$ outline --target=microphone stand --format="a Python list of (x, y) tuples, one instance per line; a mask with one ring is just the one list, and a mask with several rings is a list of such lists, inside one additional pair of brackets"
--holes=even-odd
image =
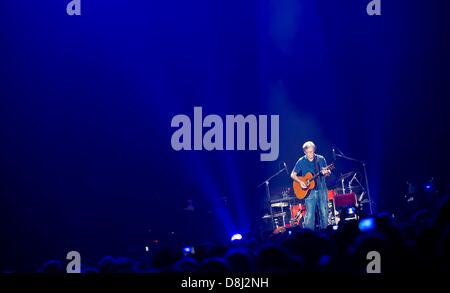
[(362, 203), (362, 199), (365, 193), (367, 192), (363, 185), (361, 183), (356, 176), (354, 178), (355, 180), (361, 187), (363, 191), (359, 199), (357, 200)]
[(340, 152), (336, 154), (336, 157), (338, 157), (351, 161), (357, 162), (363, 165), (364, 172), (366, 184), (366, 189), (368, 197), (369, 203), (370, 214), (373, 214), (372, 203), (370, 195), (368, 178), (366, 168), (366, 163), (363, 161), (349, 157), (345, 156), (339, 149), (338, 151)]
[(351, 193), (353, 192), (351, 184), (352, 184), (353, 180), (354, 180), (356, 179), (359, 184), (359, 182), (356, 178), (357, 172), (355, 172), (353, 176), (349, 182), (348, 183), (349, 192)]
[(257, 188), (262, 187), (260, 186), (265, 185), (266, 194), (269, 204), (270, 210), (270, 214), (274, 230), (276, 228), (278, 227), (275, 227), (275, 223), (273, 219), (273, 212), (272, 208), (270, 191), (269, 185), (269, 181), (280, 174), (281, 173), (287, 170), (284, 166), (283, 168), (268, 178), (257, 186)]

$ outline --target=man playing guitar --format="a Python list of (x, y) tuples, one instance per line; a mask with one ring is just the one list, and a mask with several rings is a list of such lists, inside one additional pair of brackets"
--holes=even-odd
[(326, 161), (324, 157), (315, 153), (316, 146), (312, 141), (308, 141), (303, 144), (303, 150), (305, 154), (296, 163), (291, 173), (291, 177), (294, 181), (299, 183), (302, 189), (308, 189), (308, 185), (297, 176), (305, 176), (308, 172), (314, 174), (321, 174), (315, 178), (315, 186), (310, 190), (305, 200), (306, 214), (303, 227), (313, 230), (315, 229), (315, 212), (317, 207), (319, 214), (319, 225), (321, 229), (325, 229), (328, 224), (328, 215), (327, 188), (325, 180), (325, 176), (329, 176), (331, 172), (327, 165)]

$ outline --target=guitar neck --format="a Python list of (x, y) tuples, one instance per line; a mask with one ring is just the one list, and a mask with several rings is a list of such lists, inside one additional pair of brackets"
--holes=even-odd
[[(321, 173), (320, 170), (317, 174), (313, 175), (313, 177), (309, 180), (313, 180), (317, 178)], [(333, 164), (327, 166), (323, 169), (327, 170), (331, 168), (332, 168)]]
[(313, 180), (317, 178), (320, 174), (320, 172), (314, 175), (313, 176), (310, 180)]

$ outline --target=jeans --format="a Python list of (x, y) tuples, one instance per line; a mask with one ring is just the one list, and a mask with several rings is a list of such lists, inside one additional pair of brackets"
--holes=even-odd
[(320, 189), (322, 190), (311, 190), (309, 195), (306, 197), (305, 201), (306, 213), (304, 221), (304, 228), (315, 230), (315, 212), (317, 208), (318, 210), (319, 220), (319, 224), (321, 229), (326, 229), (328, 222), (328, 199), (327, 190)]

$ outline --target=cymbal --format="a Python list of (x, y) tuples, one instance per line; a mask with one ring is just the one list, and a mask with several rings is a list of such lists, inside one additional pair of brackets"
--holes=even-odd
[(282, 197), (284, 198), (275, 199), (270, 201), (271, 203), (286, 202), (290, 200), (296, 199), (296, 197)]
[[(279, 213), (273, 214), (272, 218), (273, 217), (277, 217), (284, 216), (286, 215), (286, 212), (281, 212), (283, 213)], [(267, 214), (263, 216), (262, 219), (267, 219), (271, 218), (271, 215), (269, 214)]]
[(343, 174), (336, 179), (336, 181), (341, 181), (349, 177), (353, 176), (355, 172), (353, 171)]
[(285, 199), (290, 200), (294, 200), (298, 198), (296, 197), (288, 197)]
[(274, 207), (285, 207), (289, 206), (289, 203), (287, 202), (279, 202), (275, 203), (272, 203), (271, 206)]

